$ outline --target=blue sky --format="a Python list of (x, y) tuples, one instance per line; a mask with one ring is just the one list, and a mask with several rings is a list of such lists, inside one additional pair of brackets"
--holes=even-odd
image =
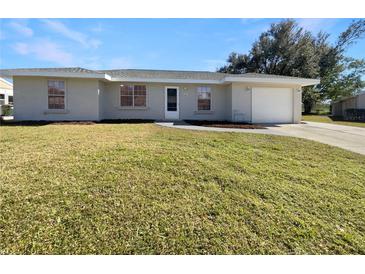
[[(77, 66), (94, 69), (134, 68), (195, 70), (208, 70), (213, 71), (218, 67), (224, 64), (227, 57), (232, 51), (246, 53), (261, 32), (267, 29), (272, 22), (276, 22), (281, 19), (0, 19), (0, 68)], [(351, 23), (352, 19), (297, 19), (298, 23), (304, 28), (315, 33), (321, 30), (331, 33), (331, 41), (335, 41), (337, 36)], [(348, 50), (347, 55), (358, 58), (365, 58), (365, 38)]]

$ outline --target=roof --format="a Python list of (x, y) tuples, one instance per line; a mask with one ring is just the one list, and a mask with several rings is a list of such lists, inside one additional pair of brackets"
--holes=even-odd
[(213, 80), (222, 80), (228, 74), (222, 73), (213, 72), (205, 71), (196, 71), (162, 70), (158, 70), (136, 69), (117, 69), (115, 70), (100, 70), (100, 71), (108, 74), (113, 77), (128, 78), (145, 78), (149, 79), (153, 78), (160, 79), (192, 79)]
[(7, 89), (12, 90), (13, 88), (13, 84), (4, 79), (0, 77), (0, 88), (3, 89)]
[(315, 85), (319, 83), (319, 80), (286, 76), (257, 73), (235, 74), (231, 74), (215, 72), (203, 71), (159, 70), (137, 69), (125, 69), (103, 70), (93, 70), (77, 67), (70, 67), (68, 68), (36, 68), (6, 69), (0, 70), (0, 76), (42, 76), (65, 77), (92, 78), (102, 79), (108, 81), (128, 81), (177, 83), (202, 83), (221, 84), (235, 82), (258, 83), (296, 84), (302, 86)]
[(332, 104), (337, 103), (339, 103), (347, 100), (352, 99), (359, 96), (365, 96), (365, 90), (363, 91), (361, 91), (357, 94), (351, 96), (347, 96), (337, 100), (333, 102), (332, 103)]
[(79, 67), (62, 67), (58, 68), (29, 68), (7, 69), (0, 69), (0, 76), (4, 77), (23, 76), (36, 76), (59, 77), (64, 77), (87, 78), (105, 79), (109, 78), (104, 73)]

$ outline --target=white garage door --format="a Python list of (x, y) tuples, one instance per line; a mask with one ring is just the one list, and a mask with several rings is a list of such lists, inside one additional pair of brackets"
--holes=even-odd
[(293, 123), (293, 89), (289, 88), (252, 88), (252, 123)]

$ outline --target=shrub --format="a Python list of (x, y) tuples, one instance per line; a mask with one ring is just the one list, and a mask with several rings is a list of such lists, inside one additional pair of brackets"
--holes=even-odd
[(4, 116), (12, 116), (13, 114), (13, 107), (10, 105), (2, 105), (1, 108), (1, 115)]
[(365, 121), (365, 109), (346, 109), (345, 114), (345, 116), (347, 120), (358, 121)]

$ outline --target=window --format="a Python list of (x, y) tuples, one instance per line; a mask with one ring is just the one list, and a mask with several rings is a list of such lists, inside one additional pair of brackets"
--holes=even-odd
[(120, 91), (120, 97), (121, 95), (120, 101), (121, 107), (146, 107), (146, 86), (142, 85), (122, 85)]
[(205, 110), (211, 110), (211, 91), (210, 87), (198, 87), (198, 111)]
[(63, 81), (49, 80), (48, 83), (48, 108), (51, 109), (65, 109), (65, 82)]
[(13, 96), (8, 96), (8, 100), (9, 104), (13, 104)]
[(5, 103), (5, 94), (0, 94), (0, 105), (6, 104)]

